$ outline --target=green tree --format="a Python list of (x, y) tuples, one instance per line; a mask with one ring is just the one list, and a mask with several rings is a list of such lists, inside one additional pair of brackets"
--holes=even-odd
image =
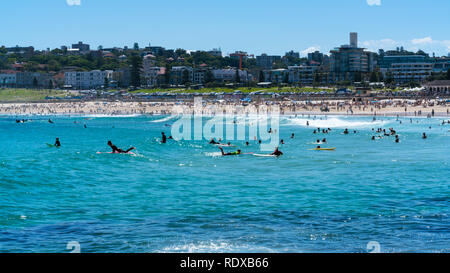
[(284, 82), (286, 84), (290, 83), (289, 82), (289, 74), (287, 71), (284, 75), (283, 83)]
[(209, 83), (214, 81), (214, 76), (211, 70), (207, 70), (205, 74), (205, 83)]
[(259, 82), (264, 82), (265, 80), (264, 76), (264, 72), (261, 70), (259, 73)]
[(139, 51), (140, 47), (139, 49), (139, 45), (136, 41), (136, 43), (134, 43), (134, 48), (133, 46), (134, 50)]
[(140, 87), (141, 83), (141, 77), (142, 61), (141, 57), (137, 55), (133, 55), (131, 58), (131, 85), (135, 87)]
[(356, 71), (358, 72), (355, 72), (354, 81), (357, 82), (361, 82), (362, 80), (362, 73), (360, 71)]
[(37, 88), (38, 86), (38, 81), (36, 77), (33, 78), (33, 84), (32, 82), (33, 88)]
[(378, 82), (378, 77), (376, 72), (374, 71), (372, 72), (371, 73), (370, 78), (370, 82)]
[(182, 76), (182, 84), (184, 85), (190, 82), (189, 75), (190, 77), (189, 72), (186, 68), (184, 71), (183, 69)]
[(450, 80), (450, 67), (447, 71), (447, 80)]

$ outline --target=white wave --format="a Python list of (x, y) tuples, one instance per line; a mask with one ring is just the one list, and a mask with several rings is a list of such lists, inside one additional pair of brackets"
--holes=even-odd
[(383, 127), (388, 121), (382, 121), (378, 120), (374, 121), (369, 121), (347, 120), (336, 117), (330, 117), (326, 119), (322, 119), (315, 118), (317, 119), (297, 118), (289, 118), (286, 120), (288, 125), (294, 125), (303, 126), (307, 127), (307, 123), (309, 122), (309, 127), (312, 128), (352, 128), (350, 129), (357, 128), (364, 128)]
[(154, 123), (158, 123), (165, 122), (178, 117), (178, 116), (171, 115), (171, 116), (166, 117), (161, 119), (150, 121), (150, 122)]
[(184, 244), (165, 247), (161, 250), (156, 252), (169, 253), (180, 253), (178, 252), (187, 253), (230, 253), (243, 252), (266, 253), (271, 253), (276, 252), (270, 248), (262, 247), (258, 247), (246, 245), (237, 245), (221, 241), (216, 242), (212, 241), (208, 241), (206, 242), (192, 243), (188, 243)]
[(222, 156), (222, 153), (220, 152), (213, 152), (209, 153), (205, 153), (206, 156), (213, 157), (218, 157)]

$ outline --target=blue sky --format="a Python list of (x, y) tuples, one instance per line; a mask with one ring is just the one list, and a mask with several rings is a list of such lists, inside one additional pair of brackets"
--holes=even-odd
[(372, 50), (380, 48), (391, 49), (402, 45), (407, 49), (416, 50), (421, 49), (439, 55), (447, 55), (450, 51), (450, 0), (444, 0), (269, 0), (116, 0), (3, 0), (1, 6), (0, 27), (0, 45), (12, 46), (19, 45), (32, 45), (39, 49), (59, 47), (81, 41), (87, 42), (95, 48), (99, 45), (106, 47), (132, 45), (136, 41), (142, 46), (150, 44), (163, 46), (167, 48), (184, 48), (190, 50), (200, 49), (204, 50), (221, 47), (224, 53), (242, 50), (255, 54), (265, 53), (272, 54), (282, 54), (290, 50), (300, 51), (303, 55), (312, 50), (317, 49), (326, 52), (337, 46), (348, 43), (348, 32), (355, 31), (359, 33), (360, 45)]

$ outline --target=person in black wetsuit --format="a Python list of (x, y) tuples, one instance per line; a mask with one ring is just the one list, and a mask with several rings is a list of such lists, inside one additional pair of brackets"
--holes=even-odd
[(274, 155), (278, 157), (279, 156), (283, 155), (284, 154), (280, 151), (279, 150), (277, 146), (275, 150), (272, 154), (271, 152), (271, 155)]
[(129, 153), (130, 151), (135, 149), (135, 147), (131, 147), (131, 148), (125, 151), (121, 149), (117, 148), (117, 146), (113, 145), (111, 141), (108, 141), (108, 146), (110, 146), (112, 150), (112, 153), (116, 153), (123, 154)]
[(162, 139), (161, 143), (166, 143), (167, 142), (167, 138), (164, 132), (160, 133), (162, 134)]
[(221, 149), (222, 156), (226, 156), (239, 155), (241, 154), (241, 150), (237, 150), (236, 152), (225, 153), (222, 147), (219, 147), (220, 151)]
[(209, 143), (210, 144), (216, 145), (221, 143), (215, 141), (213, 137)]
[(56, 138), (54, 146), (57, 147), (61, 147), (61, 144), (59, 138)]

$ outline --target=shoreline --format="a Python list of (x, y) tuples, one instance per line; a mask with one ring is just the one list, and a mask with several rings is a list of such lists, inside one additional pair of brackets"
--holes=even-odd
[[(341, 116), (406, 117), (412, 118), (423, 117), (450, 117), (450, 104), (445, 102), (441, 105), (433, 101), (408, 102), (399, 100), (392, 103), (382, 103), (366, 105), (350, 100), (336, 100), (325, 102), (294, 102), (290, 101), (262, 102), (254, 102), (243, 105), (238, 102), (216, 102), (206, 101), (201, 108), (203, 115), (234, 114), (248, 114), (250, 110), (254, 110), (264, 106), (277, 106), (281, 115), (303, 115), (326, 116)], [(195, 109), (193, 102), (137, 102), (119, 101), (115, 102), (105, 101), (94, 101), (78, 102), (50, 102), (28, 103), (0, 103), (0, 116), (103, 116), (107, 117), (130, 116), (147, 116), (181, 114), (193, 114)], [(322, 111), (323, 107), (327, 107), (326, 111)]]

